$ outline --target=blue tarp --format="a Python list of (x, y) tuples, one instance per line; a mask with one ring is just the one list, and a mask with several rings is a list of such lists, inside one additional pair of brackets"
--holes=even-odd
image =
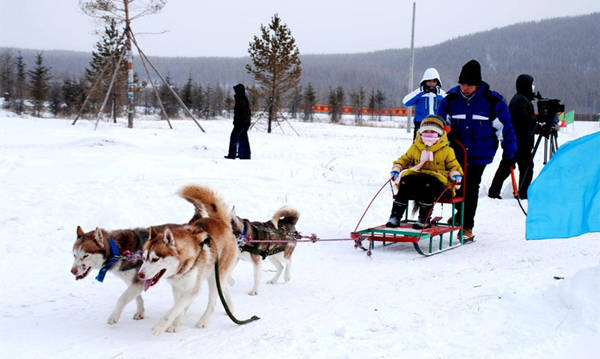
[(567, 238), (590, 232), (600, 232), (600, 131), (580, 138), (561, 146), (528, 189), (528, 212), (526, 222), (526, 239)]

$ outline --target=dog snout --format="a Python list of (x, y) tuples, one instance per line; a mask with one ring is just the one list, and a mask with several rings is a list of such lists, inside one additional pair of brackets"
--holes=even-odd
[(138, 275), (139, 278), (141, 279), (145, 279), (145, 274), (143, 272), (139, 272)]
[(77, 275), (78, 273), (77, 267), (72, 267), (71, 269), (71, 273), (74, 275)]

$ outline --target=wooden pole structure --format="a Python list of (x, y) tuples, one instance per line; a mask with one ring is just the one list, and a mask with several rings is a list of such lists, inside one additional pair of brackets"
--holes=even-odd
[(206, 132), (195, 118), (191, 112), (185, 104), (162, 75), (156, 68), (141, 49), (135, 38), (135, 35), (128, 29), (133, 43), (136, 47), (141, 56), (143, 57), (159, 77), (166, 86), (167, 86), (171, 93), (182, 107), (184, 110), (192, 119), (196, 124), (202, 131), (202, 132)]
[[(411, 41), (411, 52), (410, 67), (408, 87), (408, 92), (412, 91), (413, 84), (414, 80), (414, 40), (415, 24), (416, 2), (413, 2), (412, 22)], [(412, 116), (412, 112), (410, 106), (407, 110), (407, 132), (411, 132)]]
[(127, 59), (128, 86), (128, 128), (133, 128), (134, 115), (135, 111), (134, 94), (133, 64), (133, 55), (131, 43), (130, 29), (129, 8), (129, 0), (123, 0), (125, 8), (126, 33), (127, 39), (126, 43)]
[(153, 89), (153, 91), (155, 95), (161, 109), (163, 117), (165, 118), (168, 123), (170, 128), (173, 129), (163, 104), (160, 98), (160, 96), (149, 71), (143, 56), (139, 53), (139, 49), (138, 48), (138, 53), (140, 57), (140, 59), (142, 63), (149, 81)]
[[(105, 65), (100, 73), (96, 78), (96, 79), (84, 101), (77, 115), (72, 124), (73, 126), (77, 122), (84, 110), (93, 92), (100, 83), (104, 74), (112, 62), (117, 53), (116, 50), (107, 61)], [(125, 34), (124, 32), (116, 43), (119, 44)]]
[(100, 119), (100, 115), (102, 112), (106, 104), (111, 92), (116, 78), (119, 71), (122, 60), (125, 54), (125, 52), (123, 52), (119, 58), (119, 59), (114, 70), (112, 78), (107, 91), (104, 98), (103, 102), (97, 114), (97, 118), (94, 129), (96, 129), (99, 121)]

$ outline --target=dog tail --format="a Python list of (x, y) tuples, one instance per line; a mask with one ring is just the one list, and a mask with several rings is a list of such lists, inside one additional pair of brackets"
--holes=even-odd
[(209, 218), (218, 219), (228, 224), (230, 223), (230, 217), (228, 207), (224, 201), (212, 190), (210, 188), (198, 185), (188, 185), (180, 190), (179, 195), (194, 205), (195, 209), (195, 214), (192, 220), (202, 218), (206, 214)]
[(295, 209), (291, 207), (285, 206), (276, 211), (272, 218), (273, 223), (276, 228), (278, 227), (278, 223), (282, 217), (284, 221), (286, 221), (294, 225), (296, 224), (299, 218), (299, 212)]

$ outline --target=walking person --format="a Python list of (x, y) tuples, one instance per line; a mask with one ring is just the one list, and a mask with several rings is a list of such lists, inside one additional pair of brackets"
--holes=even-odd
[(434, 68), (427, 68), (424, 73), (420, 83), (420, 87), (408, 94), (403, 99), (403, 104), (406, 106), (415, 106), (415, 115), (413, 119), (414, 128), (413, 135), (413, 140), (416, 138), (421, 121), (429, 115), (436, 115), (440, 102), (447, 93), (441, 89), (441, 82), (439, 72)]
[[(527, 199), (527, 190), (532, 180), (533, 168), (533, 162), (531, 156), (534, 144), (534, 132), (536, 125), (535, 111), (532, 102), (534, 98), (534, 88), (533, 83), (534, 79), (531, 75), (525, 74), (520, 74), (516, 80), (516, 93), (511, 100), (509, 106), (511, 120), (516, 136), (517, 147), (516, 156), (516, 162), (518, 166), (519, 174), (519, 198), (523, 199)], [(509, 176), (511, 167), (514, 167), (514, 162), (502, 160), (500, 163), (488, 192), (488, 196), (491, 198), (501, 199), (500, 193), (505, 179)]]
[[(470, 60), (462, 68), (459, 76), (458, 85), (448, 91), (447, 96), (442, 100), (437, 114), (448, 121), (451, 125), (449, 137), (457, 155), (461, 158), (462, 150), (452, 141), (456, 139), (464, 145), (467, 153), (467, 159), (465, 195), (465, 201), (457, 207), (460, 213), (460, 206), (464, 204), (464, 230), (463, 234), (467, 239), (473, 237), (474, 219), (478, 202), (479, 188), (483, 172), (487, 164), (492, 163), (500, 141), (503, 149), (503, 158), (507, 161), (513, 161), (516, 153), (516, 141), (508, 107), (499, 93), (492, 91), (487, 83), (482, 81), (480, 64), (475, 60)], [(459, 163), (465, 163), (460, 158)]]
[(251, 113), (248, 99), (246, 95), (244, 84), (238, 84), (233, 87), (235, 103), (234, 108), (234, 116), (233, 123), (234, 127), (231, 133), (230, 138), (228, 155), (223, 156), (228, 159), (235, 159), (236, 157), (242, 159), (251, 159), (251, 154), (250, 147), (247, 133), (251, 123)]

